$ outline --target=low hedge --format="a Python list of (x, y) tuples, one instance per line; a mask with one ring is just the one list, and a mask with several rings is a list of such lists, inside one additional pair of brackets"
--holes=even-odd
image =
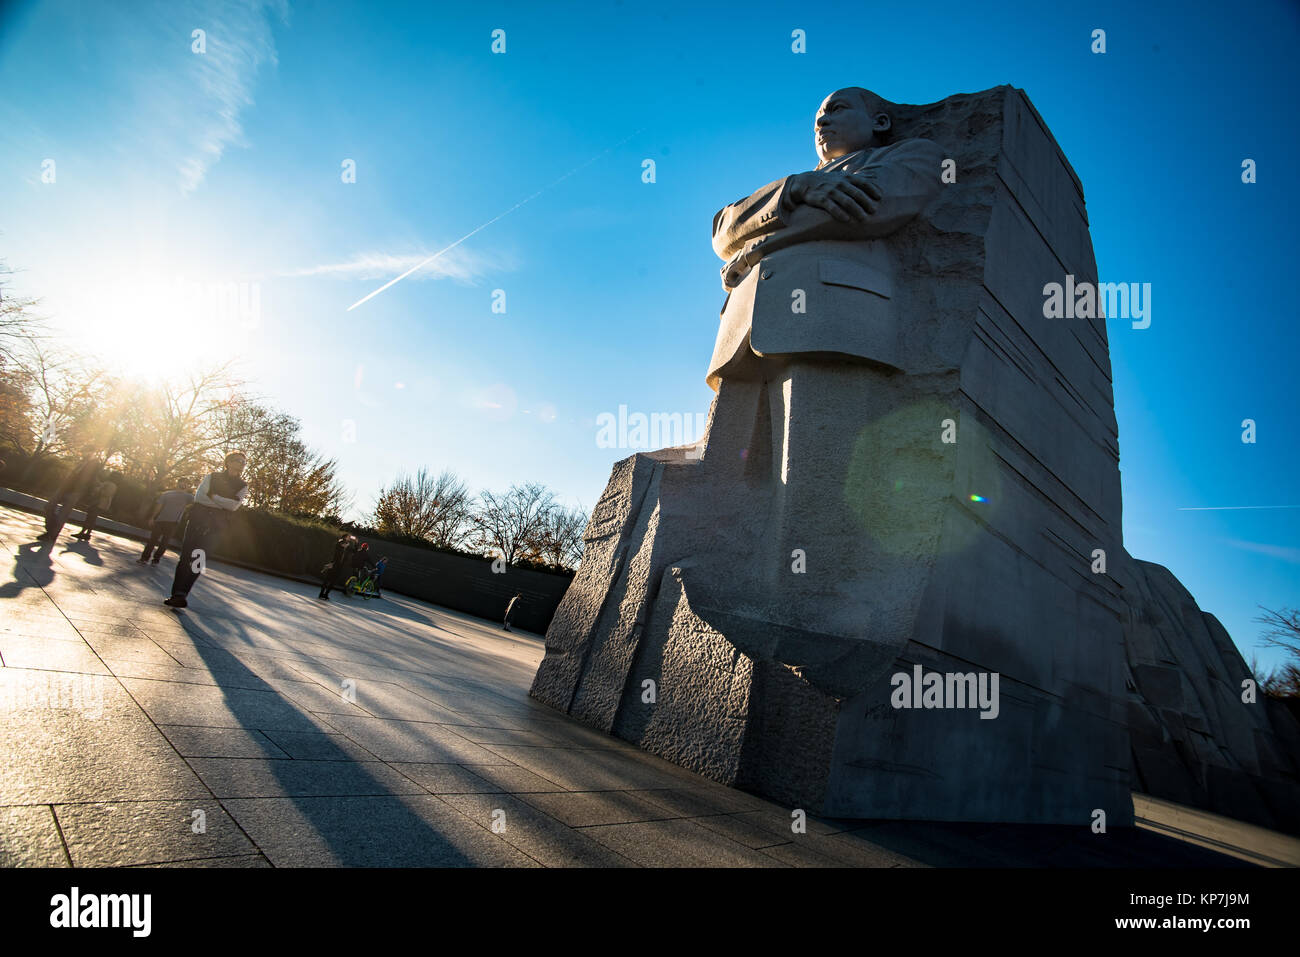
[[(468, 551), (441, 547), (421, 539), (385, 534), (364, 525), (345, 523), (340, 527), (320, 519), (295, 516), (272, 510), (248, 508), (235, 512), (217, 548), (218, 556), (292, 575), (318, 576), (322, 566), (331, 559), (335, 540), (346, 531), (373, 541), (388, 542), (490, 562), (492, 558)], [(0, 450), (5, 467), (0, 473), (0, 485), (48, 500), (75, 464), (71, 461), (49, 457), (34, 459), (15, 449)], [(146, 525), (155, 500), (140, 481), (111, 470), (101, 473), (118, 485), (111, 507), (103, 513), (104, 517), (132, 525)], [(517, 560), (512, 566), (572, 578), (575, 572), (560, 566)]]

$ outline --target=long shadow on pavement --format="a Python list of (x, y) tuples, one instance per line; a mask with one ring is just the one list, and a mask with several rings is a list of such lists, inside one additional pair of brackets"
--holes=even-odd
[[(458, 844), (497, 842), (495, 837), (417, 785), (397, 789), (369, 769), (380, 768), (395, 778), (399, 774), (380, 761), (361, 761), (334, 742), (345, 736), (331, 733), (310, 718), (311, 711), (287, 697), (221, 645), (221, 635), (189, 613), (176, 616), (221, 692), (226, 707), (242, 729), (247, 730), (265, 751), (264, 765), (279, 784), (283, 793), (248, 798), (217, 792), (218, 799), (246, 829), (249, 818), (272, 814), (275, 831), (298, 830), (305, 825), (327, 849), (334, 863), (344, 866), (478, 866), (494, 862), (466, 854)], [(277, 728), (265, 729), (268, 705), (274, 701), (301, 717), (301, 731), (320, 733), (312, 745), (312, 760), (286, 759), (260, 743), (262, 738), (274, 743)], [(274, 862), (321, 864), (318, 854), (298, 862), (291, 851), (263, 846), (262, 851)], [(437, 828), (405, 803), (414, 798), (427, 805), (446, 821)], [(223, 617), (222, 622), (247, 640), (247, 632), (240, 622)], [(221, 675), (233, 672), (239, 675), (239, 687), (223, 685)], [(302, 794), (305, 770), (312, 795)], [(261, 817), (262, 828), (251, 835), (256, 843), (268, 820)], [(331, 790), (329, 782), (338, 781), (341, 786)], [(283, 805), (290, 801), (293, 813)]]

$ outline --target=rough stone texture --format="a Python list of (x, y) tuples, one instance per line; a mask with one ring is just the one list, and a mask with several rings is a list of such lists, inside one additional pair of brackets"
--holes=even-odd
[[(531, 694), (554, 707), (713, 779), (830, 816), (1086, 824), (1100, 808), (1112, 826), (1133, 823), (1130, 782), (1155, 794), (1285, 827), (1280, 810), (1295, 772), (1282, 756), (1294, 743), (1263, 712), (1231, 705), (1244, 665), (1221, 627), (1161, 582), (1123, 552), (1118, 447), (1105, 319), (1045, 319), (1043, 284), (1098, 282), (1080, 181), (1023, 92), (1001, 87), (924, 106), (892, 106), (894, 141), (927, 141), (956, 162), (957, 175), (917, 217), (882, 240), (807, 242), (768, 254), (730, 290), (709, 380), (718, 390), (701, 445), (636, 455), (618, 463), (587, 528), (585, 560), (551, 624)], [(818, 322), (816, 262), (824, 285), (843, 284), (824, 264), (846, 262), (870, 245), (870, 263), (893, 270), (860, 286), (874, 330), (836, 356), (795, 347), (785, 356), (761, 353), (756, 322), (763, 309), (770, 339), (775, 303), (791, 301), (787, 273), (812, 286), (806, 323)], [(893, 709), (890, 678), (919, 664), (927, 671), (999, 673), (1000, 715), (983, 721), (974, 710)], [(714, 230), (746, 203), (770, 210), (781, 180), (719, 213)], [(753, 348), (726, 360), (744, 336), (745, 309), (754, 314)], [(1110, 575), (1091, 571), (1096, 548), (1108, 555)], [(958, 442), (943, 443), (940, 422), (955, 422)], [(828, 307), (839, 325), (851, 299)], [(802, 574), (791, 572), (796, 553), (807, 561)]]
[(1293, 716), (1280, 703), (1258, 695), (1254, 702), (1243, 701), (1243, 681), (1253, 676), (1226, 631), (1214, 616), (1201, 611), (1185, 588), (1161, 565), (1133, 560), (1122, 571), (1130, 600), (1125, 635), (1129, 693), (1128, 718), (1135, 790), (1282, 831), (1300, 834), (1300, 731)]

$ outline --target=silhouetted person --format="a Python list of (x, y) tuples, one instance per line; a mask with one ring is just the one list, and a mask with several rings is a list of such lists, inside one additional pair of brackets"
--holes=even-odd
[(76, 467), (64, 478), (46, 504), (44, 512), (45, 532), (37, 537), (40, 541), (52, 542), (56, 540), (74, 507), (94, 484), (100, 472), (101, 464), (92, 454), (87, 453)]
[(151, 534), (142, 554), (136, 563), (157, 565), (163, 556), (174, 533), (186, 509), (194, 500), (191, 482), (187, 480), (179, 483), (176, 489), (164, 492), (157, 497), (155, 509), (150, 521)]
[(506, 608), (503, 621), (503, 629), (508, 632), (511, 631), (509, 624), (510, 618), (518, 603), (522, 597), (522, 593), (518, 593), (511, 598)]
[(73, 538), (88, 542), (93, 531), (98, 518), (100, 514), (110, 508), (118, 486), (109, 479), (104, 479), (95, 486), (87, 506), (85, 519), (82, 525), (82, 529)]
[(359, 585), (365, 574), (369, 564), (369, 543), (362, 542), (355, 546), (348, 560), (353, 575), (357, 577)]
[(226, 456), (224, 470), (210, 474), (203, 479), (196, 491), (194, 502), (191, 506), (175, 575), (171, 596), (163, 603), (174, 608), (187, 608), (187, 595), (205, 567), (211, 547), (228, 522), (229, 515), (241, 505), (247, 494), (247, 484), (241, 477), (247, 459), (242, 453), (233, 452)]
[(330, 591), (340, 587), (339, 583), (344, 577), (350, 568), (350, 561), (356, 541), (356, 537), (345, 533), (336, 542), (332, 559), (325, 571), (318, 599), (329, 600)]

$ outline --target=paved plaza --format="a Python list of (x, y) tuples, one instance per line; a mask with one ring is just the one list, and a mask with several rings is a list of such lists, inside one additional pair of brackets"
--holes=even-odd
[[(216, 563), (197, 584), (183, 613), (162, 606), (176, 562), (173, 552), (155, 569), (134, 564), (141, 545), (128, 538), (98, 533), (89, 545), (71, 541), (72, 525), (54, 546), (36, 542), (38, 516), (0, 507), (0, 725), (0, 866), (745, 866), (1239, 866), (1245, 863), (1289, 863), (1295, 848), (1262, 831), (1249, 840), (1218, 818), (1210, 838), (1198, 838), (1193, 817), (1098, 835), (1086, 828), (808, 819), (806, 834), (791, 831), (791, 809), (711, 782), (537, 704), (526, 693), (543, 652), (540, 635), (503, 632), (498, 625), (392, 594), (376, 601), (316, 600), (317, 587)], [(1139, 813), (1159, 817), (1159, 802), (1144, 802)]]

